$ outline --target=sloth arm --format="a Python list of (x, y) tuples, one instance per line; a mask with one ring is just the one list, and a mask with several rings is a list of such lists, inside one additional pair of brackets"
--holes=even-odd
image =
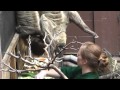
[(94, 37), (97, 36), (99, 36), (94, 32), (86, 25), (77, 11), (68, 11), (68, 15), (70, 19), (70, 21), (72, 21), (74, 23), (80, 28), (87, 33), (88, 33), (94, 36)]

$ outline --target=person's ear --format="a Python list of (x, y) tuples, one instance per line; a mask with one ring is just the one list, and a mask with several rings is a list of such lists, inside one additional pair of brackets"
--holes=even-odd
[(83, 64), (87, 64), (88, 61), (85, 59), (83, 60)]

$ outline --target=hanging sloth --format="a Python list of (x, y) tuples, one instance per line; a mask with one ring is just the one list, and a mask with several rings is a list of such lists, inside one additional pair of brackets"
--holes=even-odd
[[(96, 38), (98, 38), (98, 35), (94, 32), (86, 25), (77, 11), (18, 11), (16, 12), (17, 20), (17, 26), (16, 32), (19, 33), (22, 39), (20, 39), (20, 44), (19, 44), (21, 48), (21, 53), (25, 53), (25, 52), (27, 49), (27, 44), (26, 40), (30, 34), (32, 36), (31, 39), (31, 48), (32, 54), (36, 55), (34, 56), (39, 56), (43, 55), (45, 51), (44, 50), (45, 45), (44, 44), (43, 39), (46, 31), (46, 33), (50, 36), (47, 38), (48, 44), (52, 38), (54, 38), (57, 45), (54, 47), (57, 54), (66, 44), (67, 38), (66, 31), (67, 27), (70, 22), (72, 22), (74, 23), (84, 31), (90, 34)], [(55, 33), (56, 34), (59, 33), (55, 38), (54, 37)], [(58, 32), (63, 31), (60, 33)], [(62, 55), (58, 56), (61, 57)]]
[(56, 52), (59, 52), (60, 49), (63, 48), (66, 44), (67, 39), (66, 30), (69, 23), (72, 22), (74, 23), (79, 27), (85, 32), (91, 34), (93, 37), (98, 38), (98, 35), (94, 32), (91, 30), (90, 29), (84, 22), (81, 17), (77, 11), (42, 11), (41, 14), (40, 22), (41, 28), (41, 30), (43, 33), (46, 32), (49, 34), (49, 38), (51, 39), (54, 38), (54, 35), (60, 32), (61, 30), (62, 32), (60, 34), (55, 37), (55, 42), (56, 40), (57, 45), (56, 48)]
[(19, 33), (21, 38), (22, 38), (21, 47), (23, 52), (22, 52), (23, 54), (26, 50), (28, 45), (27, 44), (27, 40), (25, 39), (28, 39), (28, 36), (31, 35), (31, 48), (32, 54), (36, 55), (34, 56), (39, 56), (43, 54), (44, 53), (44, 49), (43, 49), (45, 46), (43, 42), (43, 39), (44, 37), (40, 31), (41, 30), (40, 27), (40, 23), (39, 25), (40, 19), (40, 17), (38, 11), (18, 11), (16, 12), (17, 20), (17, 26), (18, 26), (16, 30), (17, 33)]
[(34, 27), (36, 29), (40, 30), (39, 20), (40, 20), (39, 14), (38, 11), (16, 11), (17, 17), (17, 24), (23, 26)]
[[(50, 39), (54, 38), (53, 36), (59, 32), (62, 31), (60, 34), (55, 37), (55, 40), (57, 44), (56, 48), (59, 47), (61, 48), (65, 46), (66, 44), (67, 39), (66, 30), (69, 23), (72, 22), (74, 23), (84, 31), (90, 34), (96, 38), (98, 38), (98, 35), (94, 32), (86, 25), (77, 11), (17, 11), (17, 21), (18, 25), (19, 25), (21, 26), (17, 28), (17, 32), (25, 39), (25, 37), (28, 37), (28, 35), (32, 35), (33, 36), (37, 39), (33, 39), (34, 42), (39, 43), (37, 42), (42, 42), (43, 44), (42, 38), (43, 40), (44, 33), (47, 32), (47, 35), (48, 33)], [(33, 49), (33, 50), (37, 52), (36, 49)], [(38, 38), (42, 41), (36, 40), (38, 39)]]

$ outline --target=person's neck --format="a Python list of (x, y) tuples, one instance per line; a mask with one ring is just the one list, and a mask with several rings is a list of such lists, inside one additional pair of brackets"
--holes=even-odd
[(93, 71), (91, 68), (87, 67), (82, 67), (82, 74), (88, 73)]

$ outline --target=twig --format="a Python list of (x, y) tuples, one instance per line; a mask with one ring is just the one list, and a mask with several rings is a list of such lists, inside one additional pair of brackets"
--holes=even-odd
[(55, 70), (62, 78), (63, 76), (63, 79), (67, 79), (69, 78), (65, 75), (63, 73), (60, 69), (55, 66), (56, 65), (51, 64), (50, 67), (51, 68)]
[(112, 57), (112, 55), (106, 48), (102, 49), (104, 50), (106, 54)]
[(79, 50), (75, 48), (74, 47), (74, 46), (71, 46), (70, 49), (73, 50)]
[(0, 63), (3, 64), (9, 68), (14, 71), (15, 71), (17, 70), (8, 65), (3, 62)]
[(47, 65), (50, 66), (48, 65), (53, 64), (56, 59), (58, 56), (59, 55), (65, 50), (67, 49), (65, 48), (69, 49), (67, 47), (71, 44), (75, 43), (84, 44), (82, 43), (77, 41), (73, 41), (69, 43), (64, 47), (63, 47), (59, 53), (57, 54), (56, 55), (53, 59), (52, 62)]
[[(20, 59), (26, 63), (31, 65), (35, 65), (38, 66), (36, 63), (32, 62), (29, 61), (21, 57), (15, 55), (11, 53), (7, 53), (7, 54), (12, 56), (17, 59)], [(39, 63), (39, 67), (44, 68), (44, 66), (41, 66)], [(39, 61), (39, 62), (43, 62), (44, 61), (40, 61), (36, 59), (33, 59)], [(45, 62), (44, 62), (44, 63), (48, 64)]]
[(37, 71), (44, 70), (48, 68), (47, 66), (40, 66), (40, 68), (36, 69), (32, 69), (20, 70), (15, 69), (3, 62), (0, 62), (0, 64), (3, 64), (9, 68), (8, 70), (1, 69), (0, 71), (2, 71), (9, 72), (7, 71), (11, 72), (15, 72), (19, 73), (31, 71)]
[(100, 76), (99, 79), (110, 79), (111, 77), (118, 76), (118, 75), (120, 72), (120, 71), (114, 71), (116, 72), (112, 73)]
[(33, 65), (37, 65), (36, 64), (27, 60), (26, 60), (20, 56), (17, 56), (12, 53), (7, 53), (7, 54), (12, 56), (17, 59), (20, 59), (26, 63)]
[(48, 46), (48, 45), (45, 40), (46, 40), (47, 36), (47, 33), (45, 31), (45, 36), (43, 40), (45, 45), (47, 46), (44, 48), (44, 49), (47, 55), (47, 59), (48, 58), (50, 57), (48, 51), (47, 52)]
[(13, 69), (12, 67), (4, 63), (1, 64), (3, 64), (11, 69), (12, 70), (5, 70), (1, 69), (1, 71), (5, 71), (5, 72), (9, 71), (10, 72), (14, 72), (21, 73), (31, 71), (37, 71), (44, 70), (50, 68), (54, 69), (59, 75), (60, 73), (60, 77), (61, 76), (65, 79), (69, 79), (60, 71), (61, 70), (54, 65), (52, 64), (51, 63), (50, 67), (46, 67), (37, 69), (32, 69), (20, 70)]
[[(4, 63), (1, 64), (3, 64), (10, 69), (6, 70), (2, 69), (0, 70), (3, 71), (8, 72), (6, 71), (19, 73), (31, 71), (38, 71), (47, 69), (52, 68), (57, 72), (59, 73), (57, 74), (61, 74), (59, 75), (66, 79), (68, 78), (56, 67), (56, 66), (52, 64), (48, 67), (48, 64), (47, 66), (43, 66), (39, 65), (40, 68), (36, 69), (32, 69), (20, 70), (15, 69), (8, 65)], [(32, 62), (31, 62), (27, 60), (22, 57), (20, 52), (19, 51), (19, 56), (17, 56), (12, 53), (5, 53), (7, 54), (15, 58), (17, 59), (15, 60), (19, 59), (17, 60), (21, 60), (26, 63), (32, 65), (36, 65), (36, 63)], [(47, 44), (45, 40), (46, 40), (47, 35), (45, 32), (45, 35), (44, 40), (43, 40), (46, 46), (45, 48), (44, 48), (48, 56), (49, 59), (50, 57), (50, 56), (47, 50), (50, 46), (55, 38), (52, 39), (50, 43), (51, 44)], [(31, 44), (30, 46), (31, 42), (30, 35), (28, 41), (29, 47), (29, 51), (28, 49), (29, 55), (27, 56), (31, 59), (33, 59), (32, 55), (31, 54)], [(60, 32), (57, 34), (61, 33), (61, 30)], [(54, 38), (56, 35), (58, 34), (55, 35), (54, 34)]]
[(8, 70), (1, 69), (0, 71), (11, 72), (15, 72), (13, 73), (17, 72), (15, 73), (21, 73), (31, 71), (36, 71), (45, 70), (47, 67), (35, 69), (32, 69), (20, 70), (15, 69), (8, 65), (4, 63), (1, 64), (3, 64), (9, 68)]

